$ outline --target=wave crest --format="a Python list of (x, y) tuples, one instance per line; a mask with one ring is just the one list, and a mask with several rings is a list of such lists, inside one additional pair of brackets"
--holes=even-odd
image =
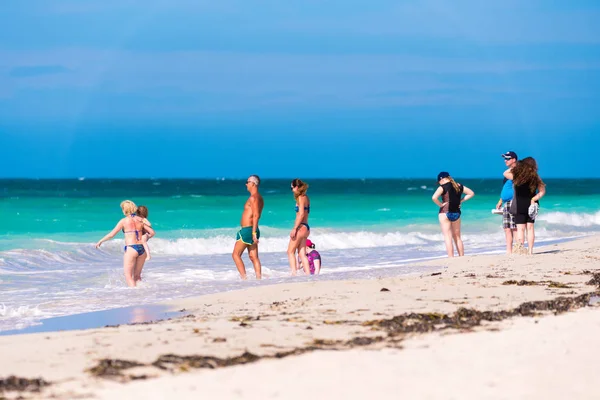
[(572, 213), (558, 212), (540, 213), (537, 220), (547, 222), (548, 224), (578, 227), (587, 227), (600, 226), (600, 211), (593, 214), (587, 213)]

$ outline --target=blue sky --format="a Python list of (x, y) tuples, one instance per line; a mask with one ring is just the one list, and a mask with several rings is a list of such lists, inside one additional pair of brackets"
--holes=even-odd
[(267, 177), (429, 177), (444, 169), (459, 177), (491, 177), (501, 175), (503, 164), (498, 154), (508, 150), (538, 158), (542, 177), (600, 177), (600, 170), (593, 167), (600, 140), (600, 1), (505, 0), (501, 2), (417, 0), (406, 1), (296, 0), (283, 1), (123, 0), (24, 0), (4, 2), (0, 16), (0, 144), (5, 153), (0, 159), (0, 177), (244, 177), (254, 172)]

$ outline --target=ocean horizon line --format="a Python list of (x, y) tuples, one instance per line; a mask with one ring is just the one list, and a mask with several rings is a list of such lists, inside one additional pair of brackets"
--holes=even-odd
[[(143, 177), (131, 176), (109, 177), (46, 177), (42, 178), (36, 177), (0, 177), (0, 183), (6, 181), (108, 181), (123, 181), (127, 180), (146, 181), (168, 180), (173, 181), (240, 181), (245, 179), (252, 174), (235, 177)], [(399, 177), (300, 177), (300, 179), (318, 181), (358, 181), (362, 180), (385, 181), (435, 180), (435, 175), (431, 176)], [(561, 177), (545, 176), (543, 180), (600, 180), (600, 176), (594, 177), (585, 176), (581, 177)], [(498, 179), (502, 179), (502, 172), (500, 172), (495, 176), (473, 177), (456, 175), (455, 178), (460, 179), (477, 180)], [(292, 180), (299, 177), (280, 177), (262, 176), (259, 174), (261, 180)]]

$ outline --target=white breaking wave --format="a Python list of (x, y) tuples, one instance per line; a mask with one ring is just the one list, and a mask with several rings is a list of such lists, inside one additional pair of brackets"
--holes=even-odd
[[(397, 246), (422, 247), (444, 242), (442, 235), (435, 226), (435, 230), (426, 232), (378, 232), (362, 231), (338, 232), (327, 230), (315, 230), (309, 237), (319, 251), (326, 250), (338, 250), (358, 248), (373, 248)], [(201, 238), (164, 239), (154, 238), (149, 243), (152, 254), (169, 255), (201, 255), (228, 254), (232, 252), (235, 242), (233, 237), (229, 235), (220, 235), (215, 237)], [(493, 232), (463, 232), (462, 237), (466, 243), (479, 247), (498, 244), (504, 242), (504, 232), (499, 228)], [(282, 236), (279, 231), (277, 235), (261, 237), (259, 251), (263, 253), (274, 253), (285, 252), (288, 246), (289, 236)], [(564, 237), (564, 232), (540, 227), (535, 231), (539, 239), (554, 239)], [(111, 244), (122, 251), (122, 244)]]
[(82, 261), (97, 259), (98, 252), (92, 244), (68, 243), (64, 243), (60, 245), (61, 250), (46, 250), (42, 249), (34, 250), (17, 249), (2, 252), (2, 258), (0, 258), (0, 266), (12, 267), (16, 265), (20, 268), (36, 268), (40, 266), (62, 264), (60, 265), (80, 263)]
[(587, 213), (572, 213), (558, 212), (540, 213), (538, 217), (538, 221), (544, 221), (550, 224), (577, 227), (585, 227), (600, 226), (600, 211), (593, 214)]
[(5, 306), (4, 304), (0, 304), (0, 317), (6, 318), (27, 317), (37, 317), (45, 315), (36, 305), (35, 307), (29, 306), (17, 306), (19, 307)]
[[(362, 248), (425, 244), (427, 240), (421, 237), (419, 233), (403, 233), (397, 232), (383, 233), (363, 232), (329, 232), (320, 234), (316, 232), (309, 237), (316, 245), (319, 250), (326, 250), (356, 248)], [(170, 255), (203, 255), (232, 253), (235, 242), (231, 236), (218, 236), (209, 238), (193, 238), (169, 240), (154, 238), (149, 243), (152, 253)], [(279, 236), (261, 237), (259, 249), (261, 253), (280, 252), (287, 250), (289, 237), (277, 235)]]
[[(437, 226), (433, 225), (419, 226), (420, 231), (397, 232), (347, 231), (335, 231), (328, 229), (315, 229), (309, 237), (319, 251), (404, 246), (419, 248), (443, 243), (443, 237)], [(124, 241), (120, 238), (104, 243), (100, 250), (95, 249), (93, 243), (64, 243), (52, 242), (52, 250), (8, 250), (0, 253), (0, 267), (8, 267), (12, 270), (17, 267), (25, 273), (31, 268), (73, 264), (96, 261), (107, 256), (113, 256), (123, 252)], [(153, 255), (180, 256), (196, 256), (230, 254), (235, 246), (235, 236), (231, 234), (224, 234), (222, 229), (219, 233), (213, 236), (168, 239), (154, 238), (148, 242)], [(571, 228), (568, 233), (563, 229), (557, 229), (541, 226), (536, 226), (536, 234), (539, 239), (552, 239), (576, 236), (577, 232), (573, 231), (572, 227), (600, 225), (600, 213), (592, 215), (556, 213), (551, 213), (544, 216), (547, 225), (554, 224), (567, 225)], [(278, 253), (286, 251), (289, 241), (286, 231), (279, 229), (267, 229), (265, 235), (260, 238), (260, 253)], [(504, 240), (504, 232), (499, 228), (492, 231), (476, 232), (463, 231), (462, 237), (467, 245), (479, 247), (495, 245)], [(46, 267), (46, 273), (52, 273)]]

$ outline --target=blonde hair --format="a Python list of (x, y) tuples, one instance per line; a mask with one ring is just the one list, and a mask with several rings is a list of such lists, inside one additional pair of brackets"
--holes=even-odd
[(309, 187), (309, 185), (301, 180), (297, 178), (291, 182), (291, 186), (298, 188), (298, 189), (294, 194), (294, 196), (296, 200), (301, 196), (306, 195), (306, 193)]
[(454, 188), (457, 193), (461, 192), (460, 191), (460, 186), (452, 177), (448, 176), (447, 178), (450, 182)]
[(129, 215), (135, 213), (136, 213), (138, 207), (137, 207), (135, 203), (129, 200), (124, 200), (120, 205), (124, 215)]

